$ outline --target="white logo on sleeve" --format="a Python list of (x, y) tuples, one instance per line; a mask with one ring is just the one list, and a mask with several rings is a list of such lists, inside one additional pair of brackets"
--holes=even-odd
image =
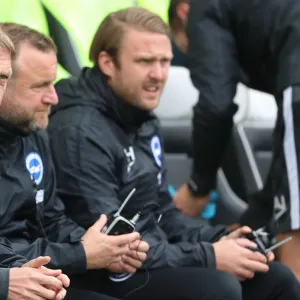
[(132, 146), (131, 146), (127, 149), (123, 149), (124, 152), (126, 156), (128, 164), (127, 167), (127, 172), (128, 174), (131, 170), (131, 169), (135, 163), (135, 155), (134, 150)]
[(160, 167), (162, 167), (162, 150), (160, 141), (159, 137), (155, 135), (155, 136), (152, 137), (151, 142), (151, 148), (156, 164)]
[(35, 181), (36, 185), (38, 185), (41, 183), (43, 176), (44, 169), (43, 164), (41, 157), (38, 153), (34, 152), (31, 152), (26, 156), (25, 161), (26, 167), (29, 172), (32, 179), (33, 180)]

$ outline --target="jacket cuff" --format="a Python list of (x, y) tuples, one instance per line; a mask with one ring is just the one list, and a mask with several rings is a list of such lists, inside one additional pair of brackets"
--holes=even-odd
[(9, 268), (0, 268), (0, 300), (7, 300), (8, 295), (9, 283)]
[[(66, 264), (64, 266), (64, 262), (62, 259), (61, 267), (62, 271), (68, 275), (71, 275), (78, 274), (86, 272), (87, 268), (85, 251), (81, 242), (77, 242), (79, 243), (65, 244), (65, 252), (67, 257), (65, 258), (65, 262)], [(50, 263), (51, 265), (51, 260)]]
[[(214, 249), (212, 244), (210, 243), (203, 242), (200, 244), (204, 252), (206, 257), (205, 266), (201, 265), (201, 267), (211, 268), (216, 269), (216, 261)], [(199, 258), (199, 261), (203, 261), (203, 260)]]
[(216, 175), (206, 175), (202, 177), (194, 171), (193, 171), (189, 180), (187, 184), (189, 188), (193, 195), (198, 196), (205, 196), (209, 194), (211, 190), (215, 188), (216, 184)]

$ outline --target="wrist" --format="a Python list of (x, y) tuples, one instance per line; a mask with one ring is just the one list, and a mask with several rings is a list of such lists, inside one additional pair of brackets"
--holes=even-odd
[(198, 198), (205, 198), (209, 197), (209, 191), (205, 192), (200, 191), (198, 186), (194, 180), (192, 179), (190, 179), (187, 183), (187, 187), (191, 195)]

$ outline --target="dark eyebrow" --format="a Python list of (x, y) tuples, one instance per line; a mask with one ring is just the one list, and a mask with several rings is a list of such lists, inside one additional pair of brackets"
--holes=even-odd
[(145, 60), (143, 59), (151, 61), (160, 60), (172, 60), (173, 56), (174, 55), (165, 55), (159, 58), (156, 57), (151, 55), (146, 55), (147, 54), (143, 55), (140, 55), (136, 56), (136, 60)]

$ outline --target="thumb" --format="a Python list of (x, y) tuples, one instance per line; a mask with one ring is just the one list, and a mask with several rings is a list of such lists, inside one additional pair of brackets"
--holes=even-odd
[(243, 236), (251, 233), (252, 231), (253, 230), (249, 227), (247, 226), (243, 226), (230, 233), (229, 236), (231, 238), (239, 238)]
[(41, 256), (28, 262), (21, 267), (23, 267), (40, 268), (45, 265), (46, 265), (50, 262), (51, 258), (48, 256)]
[(103, 214), (102, 214), (98, 220), (97, 220), (93, 226), (93, 227), (95, 226), (99, 232), (100, 231), (101, 231), (106, 224), (107, 222), (107, 216)]
[(250, 227), (246, 226), (242, 226), (239, 230), (240, 230), (240, 236), (244, 235), (249, 234), (253, 231), (252, 230)]
[(235, 240), (239, 246), (247, 248), (257, 248), (257, 247), (256, 243), (245, 238), (240, 238)]

